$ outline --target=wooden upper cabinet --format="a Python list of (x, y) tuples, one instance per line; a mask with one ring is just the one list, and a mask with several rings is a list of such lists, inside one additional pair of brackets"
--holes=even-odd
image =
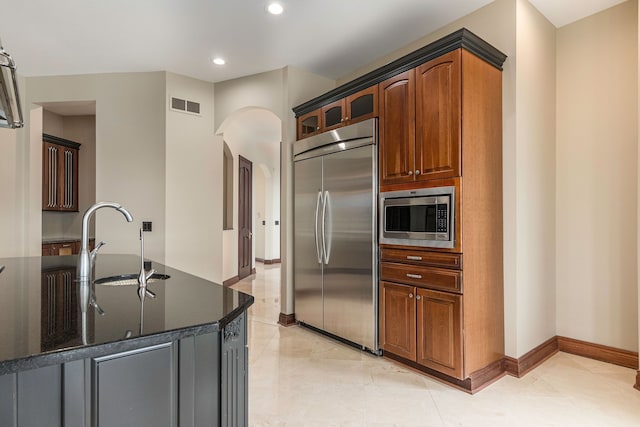
[(325, 105), (315, 110), (298, 117), (297, 120), (297, 140), (303, 139), (319, 133), (334, 129), (378, 116), (378, 85), (374, 85), (358, 92), (336, 101)]
[(297, 120), (297, 139), (303, 139), (315, 135), (321, 131), (321, 109), (318, 109), (301, 116)]
[(380, 186), (388, 185), (405, 183), (414, 181), (413, 173), (415, 150), (415, 71), (413, 69), (397, 75), (379, 84), (379, 114)]
[(416, 180), (440, 179), (460, 176), (461, 166), (461, 50), (458, 49), (419, 66), (416, 70), (416, 145), (415, 168)]
[(445, 292), (441, 292), (417, 288), (416, 292), (417, 318), (417, 363), (459, 379), (463, 379), (462, 309), (462, 296)]
[(373, 85), (354, 94), (347, 96), (345, 104), (346, 112), (345, 121), (350, 124), (369, 119), (374, 117), (378, 117), (378, 85)]
[(43, 135), (43, 162), (42, 211), (67, 211), (78, 212), (78, 166), (79, 150), (80, 144), (60, 138), (55, 137), (48, 135)]
[(321, 118), (322, 118), (321, 124), (322, 132), (340, 127), (345, 125), (345, 99), (341, 99), (326, 105), (321, 108), (322, 114)]

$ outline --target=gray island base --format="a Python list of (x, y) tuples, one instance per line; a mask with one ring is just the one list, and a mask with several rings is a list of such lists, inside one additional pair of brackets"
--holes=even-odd
[[(33, 310), (14, 323), (26, 330), (38, 329), (24, 339), (0, 344), (0, 427), (114, 427), (125, 426), (146, 427), (247, 426), (248, 388), (247, 309), (253, 302), (253, 297), (155, 263), (154, 268), (170, 276), (166, 281), (149, 285), (159, 298), (144, 303), (138, 312), (116, 302), (122, 297), (128, 302), (135, 293), (131, 286), (111, 286), (106, 293), (98, 286), (95, 300), (104, 307), (105, 316), (93, 315), (83, 320), (89, 332), (84, 344), (78, 336), (81, 332), (80, 312), (76, 317), (69, 315), (70, 307), (64, 300), (72, 300), (73, 291), (64, 293), (65, 284), (51, 286), (51, 271), (59, 278), (63, 268), (70, 272), (75, 257), (45, 257), (29, 259), (0, 259), (7, 269), (0, 278), (0, 298), (19, 295), (31, 295), (24, 300), (25, 306), (13, 310), (37, 307), (41, 310), (38, 328), (27, 326), (34, 317)], [(104, 255), (102, 259), (112, 257), (113, 265), (103, 272), (110, 274), (128, 264), (134, 265), (136, 258)], [(42, 270), (41, 293), (28, 292), (34, 269)], [(193, 304), (194, 299), (200, 304), (181, 314), (185, 302)], [(135, 324), (140, 330), (122, 330), (126, 324)], [(55, 330), (69, 326), (64, 334)], [(52, 299), (51, 290), (61, 289)], [(32, 342), (39, 342), (36, 351)]]

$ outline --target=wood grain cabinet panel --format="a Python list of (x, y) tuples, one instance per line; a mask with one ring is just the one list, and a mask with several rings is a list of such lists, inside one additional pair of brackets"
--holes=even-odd
[(462, 330), (462, 296), (449, 293), (422, 289), (416, 289), (417, 319), (417, 363), (459, 379), (463, 379)]
[(461, 50), (458, 49), (417, 67), (416, 76), (416, 180), (425, 180), (449, 178), (460, 176), (461, 166)]
[(410, 360), (415, 360), (416, 354), (416, 339), (415, 288), (386, 282), (382, 281), (380, 289), (380, 307), (381, 313), (380, 342), (382, 348), (386, 351), (388, 351)]
[(413, 173), (415, 150), (415, 71), (413, 69), (397, 75), (379, 84), (379, 118), (380, 182), (381, 192), (386, 185), (409, 183), (414, 181)]
[(454, 253), (448, 253), (429, 251), (412, 248), (410, 249), (403, 249), (395, 247), (382, 246), (380, 252), (382, 261), (409, 263), (417, 265), (462, 269), (462, 254)]
[(80, 144), (65, 139), (43, 134), (42, 179), (42, 211), (63, 211), (78, 212), (78, 169)]
[(374, 85), (346, 97), (345, 106), (345, 121), (350, 124), (376, 117), (378, 117), (378, 85)]
[(395, 282), (408, 284), (420, 287), (438, 289), (454, 292), (462, 292), (462, 272), (457, 270), (448, 269), (433, 267), (427, 267), (397, 263), (381, 262), (381, 279)]
[(321, 132), (321, 111), (322, 110), (318, 109), (301, 116), (297, 120), (297, 138), (298, 140), (306, 138), (314, 135)]

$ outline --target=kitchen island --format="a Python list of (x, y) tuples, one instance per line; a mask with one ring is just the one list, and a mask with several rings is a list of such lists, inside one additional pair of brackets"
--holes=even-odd
[(0, 425), (5, 426), (200, 426), (247, 425), (247, 309), (254, 302), (251, 296), (155, 262), (147, 262), (145, 268), (157, 270), (147, 288), (156, 295), (140, 301), (135, 280), (124, 280), (121, 275), (138, 276), (141, 258), (133, 255), (98, 255), (94, 271), (97, 284), (92, 286), (90, 297), (94, 304), (83, 310), (75, 277), (77, 256), (67, 256), (0, 259), (5, 268), (0, 274)]

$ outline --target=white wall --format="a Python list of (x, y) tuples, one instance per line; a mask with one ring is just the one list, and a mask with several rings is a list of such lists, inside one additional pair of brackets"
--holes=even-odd
[(215, 104), (216, 115), (215, 120), (215, 129), (218, 130), (226, 119), (234, 112), (250, 107), (262, 108), (272, 112), (281, 119), (283, 118), (283, 95), (283, 70), (280, 69), (218, 83), (215, 84), (216, 97)]
[(637, 172), (638, 112), (637, 2), (629, 1), (559, 29), (557, 35), (557, 327), (559, 335), (634, 351), (638, 351), (637, 208), (638, 182)]
[[(153, 220), (155, 230), (146, 237), (146, 257), (164, 262), (165, 168), (165, 72), (151, 73), (131, 73), (27, 78), (26, 91), (22, 91), (25, 108), (32, 108), (33, 103), (96, 100), (96, 201), (114, 201), (122, 204), (133, 214), (134, 222), (130, 224), (115, 210), (103, 209), (95, 214), (96, 238), (105, 240), (108, 244), (101, 251), (105, 253), (139, 253), (138, 229), (142, 220)], [(41, 138), (37, 135), (29, 135), (29, 159), (24, 168), (30, 176), (26, 191), (32, 199), (27, 210), (34, 219), (25, 226), (25, 230), (40, 230), (41, 214), (41, 196), (35, 186), (41, 187)], [(26, 239), (28, 253), (40, 254), (40, 235)]]
[(18, 137), (18, 130), (0, 128), (0, 147), (2, 154), (0, 158), (0, 192), (4, 201), (0, 206), (0, 257), (13, 257), (22, 255), (23, 225), (21, 206), (24, 189), (21, 185), (22, 181), (19, 175), (22, 173), (22, 164), (19, 160), (18, 144), (24, 143)]
[[(223, 279), (222, 268), (222, 144), (220, 139), (214, 136), (214, 84), (170, 73), (166, 73), (166, 93), (164, 103), (166, 114), (166, 203), (163, 207), (166, 213), (166, 264), (210, 280), (221, 283)], [(201, 115), (197, 116), (169, 110), (169, 96), (174, 96), (200, 103)]]
[(254, 184), (253, 188), (254, 204), (253, 202), (254, 218), (253, 222), (254, 226), (254, 250), (255, 258), (264, 260), (270, 258), (265, 258), (266, 250), (266, 225), (263, 225), (263, 220), (266, 224), (266, 202), (265, 194), (267, 190), (266, 185), (267, 176), (259, 164), (253, 171)]
[(555, 148), (555, 96), (556, 90), (555, 73), (556, 65), (555, 60), (556, 28), (526, 0), (518, 0), (516, 11), (516, 142), (515, 164), (516, 218), (516, 237), (517, 241), (516, 262), (516, 356), (520, 356), (556, 335), (555, 238), (555, 177), (556, 173)]

